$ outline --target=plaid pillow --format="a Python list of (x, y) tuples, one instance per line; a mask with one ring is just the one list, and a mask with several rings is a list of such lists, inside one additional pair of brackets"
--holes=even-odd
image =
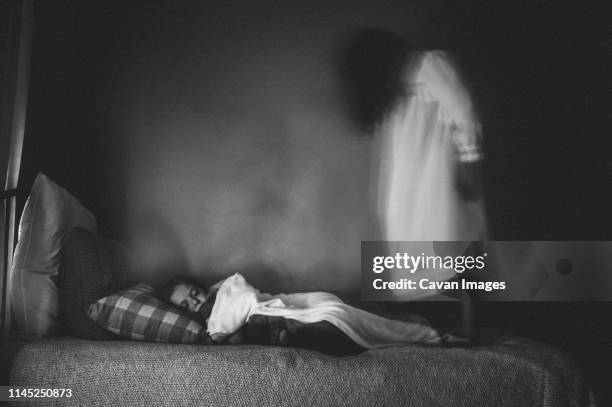
[(197, 343), (208, 342), (208, 335), (203, 325), (195, 319), (185, 314), (181, 310), (166, 303), (154, 297), (155, 291), (153, 287), (141, 283), (131, 288), (103, 298), (90, 305), (88, 309), (88, 316), (100, 326), (123, 338), (160, 342), (185, 343)]

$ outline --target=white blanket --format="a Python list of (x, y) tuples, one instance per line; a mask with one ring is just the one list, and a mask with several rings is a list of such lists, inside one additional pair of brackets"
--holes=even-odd
[(297, 320), (304, 323), (327, 321), (339, 328), (358, 344), (365, 348), (377, 348), (412, 342), (435, 343), (440, 342), (440, 335), (432, 328), (424, 324), (387, 319), (345, 304), (335, 295), (323, 292), (317, 292), (273, 295), (261, 292), (249, 284), (242, 275), (237, 273), (223, 281), (220, 285), (212, 311), (208, 321), (207, 329), (212, 338), (222, 338), (235, 332), (248, 321), (251, 315), (277, 316)]

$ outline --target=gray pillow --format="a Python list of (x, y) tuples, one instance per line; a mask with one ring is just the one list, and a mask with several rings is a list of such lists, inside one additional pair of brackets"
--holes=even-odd
[(15, 250), (10, 291), (12, 307), (15, 322), (23, 339), (33, 339), (58, 334), (61, 327), (58, 294), (58, 288), (55, 282), (59, 272), (60, 260), (59, 254), (70, 229), (74, 227), (80, 227), (96, 232), (97, 222), (93, 215), (85, 208), (67, 191), (42, 174), (38, 174), (31, 189), (19, 223), (19, 238)]
[(120, 244), (97, 236), (92, 232), (79, 228), (74, 228), (70, 232), (62, 248), (60, 272), (58, 282), (61, 318), (68, 334), (81, 338), (97, 340), (117, 339), (115, 335), (97, 325), (88, 316), (87, 307), (99, 299), (126, 287), (130, 284), (126, 277), (133, 268), (132, 258), (127, 248)]

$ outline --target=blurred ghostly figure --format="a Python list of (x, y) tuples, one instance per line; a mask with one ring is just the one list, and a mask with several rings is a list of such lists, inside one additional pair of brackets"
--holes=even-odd
[(383, 239), (409, 241), (454, 240), (480, 240), (486, 237), (485, 215), (478, 166), (483, 157), (481, 146), (481, 127), (468, 91), (462, 82), (448, 53), (441, 51), (419, 51), (405, 39), (387, 30), (376, 28), (363, 28), (355, 31), (348, 36), (340, 61), (341, 73), (351, 115), (365, 133), (375, 135), (376, 155), (374, 172), (375, 188), (374, 199)]

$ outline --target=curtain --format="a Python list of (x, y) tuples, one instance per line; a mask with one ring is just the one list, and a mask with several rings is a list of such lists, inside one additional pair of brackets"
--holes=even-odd
[(4, 185), (1, 193), (0, 218), (0, 266), (2, 270), (0, 285), (2, 295), (1, 310), (1, 328), (3, 342), (8, 338), (10, 323), (9, 294), (7, 290), (11, 277), (9, 273), (14, 245), (15, 227), (15, 208), (25, 124), (29, 78), (32, 23), (32, 0), (9, 0), (0, 3), (0, 172)]

